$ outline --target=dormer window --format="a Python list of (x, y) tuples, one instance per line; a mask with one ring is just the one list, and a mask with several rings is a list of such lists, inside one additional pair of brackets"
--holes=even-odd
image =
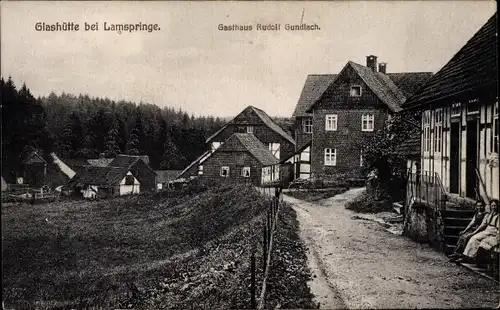
[(351, 85), (350, 92), (350, 96), (353, 97), (357, 97), (361, 96), (361, 86), (357, 85), (353, 85), (352, 87)]
[(249, 133), (253, 133), (254, 129), (253, 126), (247, 126), (246, 128), (246, 132)]

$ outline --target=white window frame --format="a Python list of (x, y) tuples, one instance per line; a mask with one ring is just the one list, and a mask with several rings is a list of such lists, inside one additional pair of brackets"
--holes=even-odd
[(199, 165), (198, 168), (198, 175), (203, 175), (203, 165)]
[(253, 133), (254, 131), (254, 127), (252, 126), (247, 126), (246, 128), (246, 132), (249, 133)]
[(430, 110), (425, 110), (427, 111), (424, 111), (422, 116), (423, 128), (423, 151), (426, 152), (430, 152), (431, 143), (430, 138), (430, 117), (431, 115)]
[[(229, 166), (222, 166), (220, 170), (220, 176), (223, 177), (229, 177), (230, 170)], [(223, 171), (227, 171), (226, 175), (223, 174)]]
[(325, 116), (325, 131), (337, 131), (338, 121), (338, 115), (336, 114), (328, 114), (326, 115)]
[[(362, 117), (361, 127), (363, 132), (370, 132), (374, 131), (374, 114), (372, 113), (368, 114), (363, 114)], [(371, 127), (370, 129), (370, 125), (371, 123)]]
[[(310, 118), (306, 118), (302, 119), (302, 125), (303, 133), (312, 133), (313, 129), (312, 119)], [(310, 125), (309, 123), (310, 121)]]
[[(499, 132), (500, 128), (497, 128), (498, 124), (499, 115), (498, 114), (498, 98), (493, 107), (492, 115), (493, 113), (491, 132), (492, 138), (490, 147), (491, 153), (495, 153), (498, 154), (499, 152), (498, 147), (499, 149)], [(495, 136), (495, 132), (496, 130), (496, 134)]]
[(336, 166), (336, 149), (332, 148), (325, 148), (324, 151), (324, 165), (327, 166)]
[[(249, 178), (251, 175), (251, 170), (249, 166), (244, 166), (246, 167), (243, 167), (241, 172), (242, 176), (242, 177), (247, 178)], [(245, 172), (246, 172), (247, 170), (248, 174), (247, 176)]]
[[(349, 94), (351, 98), (352, 97), (361, 97), (362, 93), (362, 89), (361, 85), (351, 85)], [(359, 88), (359, 94), (355, 94), (353, 93), (353, 89), (356, 89), (354, 88)]]
[[(476, 98), (477, 99), (472, 99), (468, 101), (467, 108), (467, 115), (470, 115), (479, 114), (480, 108), (479, 104), (479, 100)], [(476, 108), (478, 109), (476, 110), (477, 109), (471, 110), (470, 109), (470, 108), (474, 102), (475, 103), (477, 104), (473, 107)]]
[(461, 114), (461, 103), (459, 102), (455, 102), (457, 103), (453, 103), (451, 109), (451, 117), (459, 117)]
[(434, 125), (434, 133), (433, 137), (434, 143), (434, 151), (437, 153), (441, 153), (442, 147), (443, 126), (443, 110), (440, 108), (434, 111), (435, 120)]

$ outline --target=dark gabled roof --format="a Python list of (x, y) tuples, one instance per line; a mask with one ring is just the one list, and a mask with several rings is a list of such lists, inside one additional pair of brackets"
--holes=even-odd
[(336, 78), (337, 74), (313, 74), (307, 76), (305, 83), (294, 111), (292, 116), (296, 117), (306, 116), (310, 114), (306, 112), (323, 93), (328, 87)]
[(89, 164), (93, 166), (104, 167), (109, 165), (114, 159), (115, 158), (99, 158), (97, 159), (89, 159), (87, 160)]
[(58, 158), (74, 171), (77, 172), (83, 167), (89, 165), (88, 161), (86, 159), (72, 158)]
[[(432, 76), (431, 72), (390, 73), (386, 74), (380, 72), (374, 71), (370, 68), (351, 61), (348, 62), (341, 72), (345, 70), (348, 66), (352, 67), (353, 69), (366, 84), (383, 103), (387, 105), (390, 110), (394, 112), (398, 112), (402, 110), (401, 105), (406, 101), (406, 97), (414, 92)], [(315, 104), (321, 100), (328, 89), (335, 86), (335, 78), (306, 112), (309, 112), (313, 110)]]
[(485, 87), (496, 87), (497, 81), (497, 30), (496, 28), (497, 16), (496, 12), (480, 29), (451, 59), (445, 66), (441, 69), (421, 88), (412, 96), (408, 99), (404, 105), (405, 108), (412, 108), (428, 104), (434, 101), (442, 99), (465, 92)]
[(115, 167), (124, 167), (129, 168), (137, 162), (138, 160), (142, 159), (145, 163), (149, 165), (149, 158), (147, 155), (139, 156), (131, 155), (119, 154), (115, 159), (108, 164), (108, 166)]
[(160, 183), (165, 183), (169, 181), (171, 181), (177, 178), (181, 174), (182, 170), (155, 170), (156, 173), (158, 177), (157, 182)]
[(122, 179), (126, 176), (129, 171), (128, 168), (116, 167), (100, 167), (88, 165), (82, 167), (80, 171), (76, 173), (74, 177), (68, 182), (68, 185), (74, 186), (96, 185), (101, 186), (111, 186), (118, 185)]
[(402, 157), (407, 158), (411, 158), (420, 157), (421, 151), (421, 136), (420, 129), (416, 128), (410, 133), (410, 134), (409, 138), (403, 142), (395, 149), (394, 153), (399, 155)]
[(21, 164), (25, 164), (34, 162), (47, 164), (47, 163), (43, 157), (35, 151), (32, 151), (21, 163)]
[(406, 99), (406, 98), (393, 81), (389, 77), (387, 74), (380, 73), (373, 70), (367, 67), (350, 61), (349, 62), (354, 69), (367, 85), (375, 94), (378, 98), (388, 106), (393, 112), (397, 112), (401, 110), (401, 105)]
[(280, 164), (282, 164), (289, 160), (296, 155), (302, 153), (306, 148), (311, 146), (312, 144), (312, 140), (303, 145), (303, 146), (298, 149), (291, 155), (287, 158), (284, 158), (286, 159), (280, 161)]
[[(236, 118), (241, 114), (245, 113), (249, 109), (253, 111), (262, 121), (266, 126), (274, 131), (279, 134), (290, 142), (295, 145), (295, 140), (278, 125), (262, 110), (252, 106), (249, 106), (246, 108), (235, 117)], [(207, 144), (228, 126), (235, 123), (234, 118), (216, 132), (209, 137), (206, 141)]]
[(434, 75), (430, 72), (404, 72), (402, 73), (386, 73), (389, 77), (395, 84), (400, 90), (407, 99), (413, 94), (421, 87)]
[[(251, 133), (234, 133), (229, 137), (227, 141), (220, 146), (215, 152), (234, 151), (247, 151), (257, 159), (261, 164), (265, 166), (277, 164), (280, 162), (263, 143), (259, 140)], [(240, 149), (238, 143), (235, 143), (235, 140), (239, 141), (241, 146), (245, 149)]]

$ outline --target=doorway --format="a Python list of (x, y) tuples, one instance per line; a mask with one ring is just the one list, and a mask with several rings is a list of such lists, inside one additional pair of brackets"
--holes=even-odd
[(459, 192), (459, 177), (460, 159), (459, 161), (460, 151), (459, 145), (460, 137), (460, 122), (451, 122), (450, 143), (450, 192), (458, 194)]
[(476, 174), (477, 163), (478, 141), (478, 119), (467, 120), (466, 137), (466, 196), (475, 200), (476, 196), (477, 181)]

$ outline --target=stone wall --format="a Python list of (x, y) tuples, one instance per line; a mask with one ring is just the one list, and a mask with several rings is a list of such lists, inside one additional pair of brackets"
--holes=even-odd
[(405, 216), (405, 221), (403, 234), (415, 241), (423, 243), (428, 243), (433, 247), (442, 251), (444, 238), (443, 233), (444, 226), (440, 212), (435, 208), (426, 204), (412, 201), (407, 208)]

